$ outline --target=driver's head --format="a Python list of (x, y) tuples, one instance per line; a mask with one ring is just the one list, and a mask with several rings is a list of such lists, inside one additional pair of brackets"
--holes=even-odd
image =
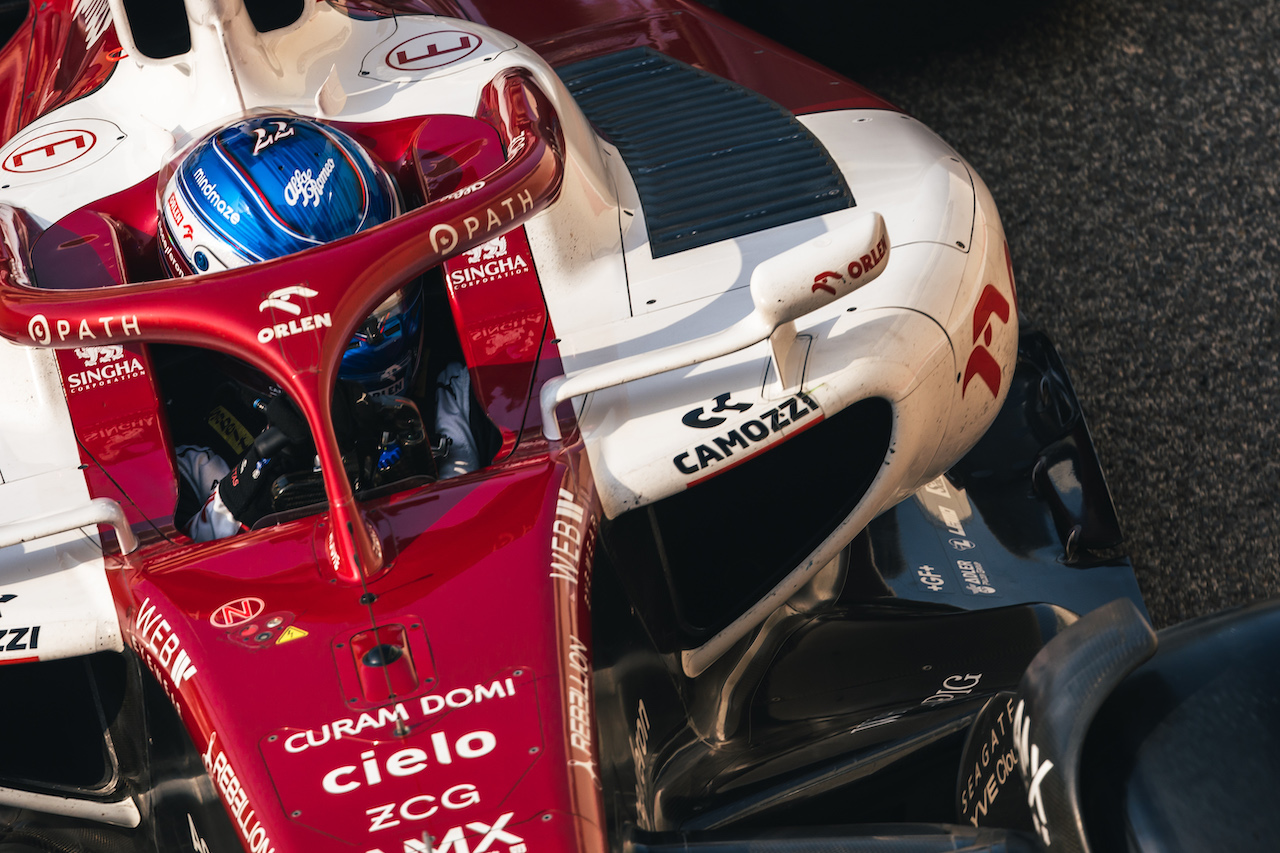
[[(389, 220), (400, 212), (399, 196), (391, 176), (350, 136), (321, 122), (286, 113), (257, 115), (228, 125), (204, 137), (179, 160), (161, 192), (159, 237), (163, 262), (171, 275), (179, 276), (233, 268), (286, 255), (342, 238)], [(421, 290), (415, 285), (393, 294), (372, 315), (349, 345), (339, 375), (359, 382), (371, 393), (401, 393), (416, 363), (421, 323)]]

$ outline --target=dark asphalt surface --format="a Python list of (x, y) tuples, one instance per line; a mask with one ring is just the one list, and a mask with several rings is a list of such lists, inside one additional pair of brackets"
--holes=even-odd
[(1278, 485), (1277, 265), (1280, 260), (1280, 4), (1218, 0), (1057, 0), (1002, 10), (993, 3), (978, 21), (956, 17), (923, 32), (928, 48), (902, 49), (904, 34), (928, 19), (894, 6), (872, 18), (855, 6), (838, 22), (793, 17), (787, 26), (744, 18), (762, 32), (816, 56), (927, 123), (971, 162), (995, 195), (1009, 239), (1024, 319), (1056, 340), (1084, 407), (1156, 627), (1280, 593)]

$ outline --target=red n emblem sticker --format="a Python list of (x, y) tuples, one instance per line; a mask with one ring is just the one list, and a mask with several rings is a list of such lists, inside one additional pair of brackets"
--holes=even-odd
[(229, 602), (216, 609), (210, 617), (210, 623), (219, 628), (228, 628), (245, 623), (259, 615), (264, 609), (265, 605), (262, 599), (254, 597), (246, 597)]

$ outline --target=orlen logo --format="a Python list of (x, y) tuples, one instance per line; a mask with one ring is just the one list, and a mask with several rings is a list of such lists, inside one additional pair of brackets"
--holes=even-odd
[(303, 285), (294, 285), (279, 289), (270, 293), (266, 299), (260, 303), (259, 312), (265, 311), (269, 308), (282, 310), (295, 316), (301, 314), (302, 308), (290, 301), (292, 296), (300, 296), (306, 298), (311, 298), (317, 296), (318, 292)]
[(291, 319), (286, 323), (279, 323), (260, 329), (257, 336), (259, 341), (264, 344), (305, 332), (315, 331), (321, 328), (331, 327), (331, 315), (327, 312), (302, 316), (303, 307), (292, 301), (292, 297), (297, 296), (307, 299), (319, 296), (318, 292), (304, 285), (293, 285), (270, 292), (259, 306), (259, 311), (278, 310), (294, 315), (298, 319)]
[(837, 296), (837, 290), (831, 285), (831, 281), (843, 283), (857, 280), (877, 267), (884, 258), (887, 252), (886, 240), (883, 236), (869, 254), (864, 255), (848, 264), (846, 268), (848, 279), (841, 272), (831, 271), (825, 271), (815, 276), (811, 292), (822, 290)]
[(193, 240), (193, 229), (191, 225), (185, 221), (185, 216), (175, 192), (170, 192), (166, 200), (168, 211), (176, 227), (181, 229), (180, 236), (184, 239)]
[(385, 59), (386, 64), (393, 69), (408, 71), (423, 71), (441, 67), (460, 61), (478, 50), (483, 41), (478, 35), (454, 30), (449, 30), (420, 35), (400, 44), (389, 52)]
[(1001, 367), (989, 350), (993, 339), (992, 316), (998, 317), (1003, 324), (1010, 320), (1010, 304), (993, 285), (988, 284), (984, 288), (978, 300), (973, 316), (973, 347), (963, 372), (962, 398), (966, 392), (971, 380), (976, 376), (982, 380), (994, 397), (998, 396), (1002, 375)]

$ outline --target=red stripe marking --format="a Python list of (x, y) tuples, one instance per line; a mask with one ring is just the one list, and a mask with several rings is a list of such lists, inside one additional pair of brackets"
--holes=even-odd
[(700, 476), (688, 482), (685, 487), (686, 489), (727, 471), (753, 458), (766, 450), (771, 449), (800, 434), (821, 422), (825, 419), (825, 413), (817, 413), (817, 418), (802, 426), (788, 433), (778, 441), (765, 444), (756, 448), (746, 455), (738, 458), (731, 464), (716, 468), (713, 472)]

